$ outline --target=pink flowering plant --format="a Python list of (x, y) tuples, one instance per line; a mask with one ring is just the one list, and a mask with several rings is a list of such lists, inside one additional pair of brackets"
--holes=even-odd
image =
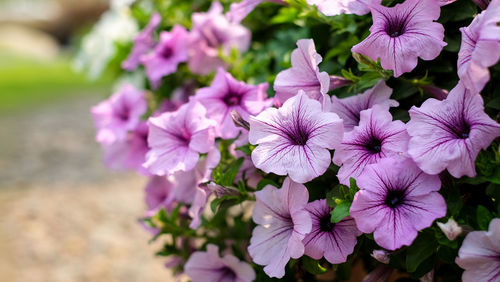
[(500, 0), (268, 0), (183, 0), (169, 1), (131, 0), (130, 13), (142, 30), (127, 44), (116, 42), (117, 51), (107, 67), (119, 77), (115, 92), (91, 110), (105, 165), (112, 169), (135, 171), (147, 180), (144, 189), (144, 209), (138, 224), (164, 245), (156, 253), (175, 274), (193, 281), (270, 281), (277, 278), (292, 281), (460, 281), (500, 281), (500, 77)]

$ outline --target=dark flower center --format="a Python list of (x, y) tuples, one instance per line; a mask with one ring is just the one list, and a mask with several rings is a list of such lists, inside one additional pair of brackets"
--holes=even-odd
[(118, 108), (118, 109), (115, 113), (118, 118), (123, 121), (127, 121), (130, 117), (130, 110), (127, 104), (123, 102), (122, 107)]
[(320, 218), (320, 230), (324, 232), (331, 232), (333, 229), (335, 225), (335, 224), (331, 222), (331, 215), (329, 214), (327, 214)]
[(299, 125), (291, 132), (286, 132), (287, 135), (289, 139), (294, 145), (298, 145), (302, 146), (306, 145), (308, 140), (309, 140), (309, 132), (303, 128)]
[(467, 139), (469, 137), (470, 131), (470, 126), (464, 121), (456, 134), (461, 139)]
[(388, 207), (392, 208), (396, 208), (397, 207), (403, 203), (405, 199), (404, 191), (402, 190), (389, 190), (386, 196), (385, 203)]
[(406, 29), (406, 26), (407, 22), (406, 17), (398, 17), (394, 18), (387, 18), (385, 29), (386, 32), (389, 36), (394, 38), (399, 36), (405, 33)]
[(171, 47), (167, 46), (166, 46), (161, 50), (160, 55), (161, 57), (165, 59), (169, 59), (173, 54), (173, 51)]
[(223, 100), (226, 105), (230, 107), (231, 106), (235, 106), (240, 104), (241, 102), (241, 98), (239, 95), (230, 92), (225, 96), (224, 96)]
[(236, 274), (231, 268), (227, 267), (224, 267), (220, 269), (221, 274), (221, 278), (219, 278), (223, 281), (235, 281), (237, 276)]
[(365, 146), (367, 150), (374, 154), (380, 153), (382, 148), (382, 143), (378, 138), (372, 137), (366, 144)]
[(217, 48), (224, 43), (224, 39), (218, 34), (218, 30), (211, 26), (211, 23), (206, 23), (206, 27), (202, 28), (200, 33), (202, 37), (205, 41), (209, 47), (216, 48)]

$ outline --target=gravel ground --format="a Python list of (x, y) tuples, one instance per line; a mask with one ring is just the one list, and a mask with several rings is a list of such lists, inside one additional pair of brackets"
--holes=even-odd
[(48, 281), (53, 282), (106, 281), (173, 281), (172, 277), (163, 266), (163, 261), (153, 255), (158, 245), (148, 245), (149, 234), (138, 225), (136, 220), (144, 210), (142, 189), (146, 179), (135, 175), (111, 172), (102, 166), (99, 147), (93, 141), (94, 132), (89, 114), (89, 107), (101, 99), (95, 95), (71, 101), (64, 101), (44, 108), (24, 110), (20, 113), (0, 117), (0, 281), (25, 282)]

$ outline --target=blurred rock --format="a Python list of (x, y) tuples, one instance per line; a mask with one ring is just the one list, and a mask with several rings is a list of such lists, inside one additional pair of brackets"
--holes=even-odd
[(59, 45), (55, 38), (44, 32), (31, 28), (20, 25), (10, 24), (5, 25), (0, 25), (0, 49), (6, 50), (23, 56), (35, 58), (48, 61), (53, 60), (59, 53)]

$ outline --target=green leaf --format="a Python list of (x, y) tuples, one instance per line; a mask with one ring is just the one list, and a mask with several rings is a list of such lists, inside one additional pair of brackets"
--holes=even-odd
[(493, 218), (493, 216), (489, 210), (485, 207), (481, 205), (479, 205), (476, 210), (476, 218), (479, 229), (484, 230), (488, 230), (489, 223)]
[(417, 238), (407, 250), (406, 263), (406, 268), (408, 272), (415, 272), (422, 262), (423, 262), (432, 255), (436, 251), (437, 243), (432, 233), (421, 233)]
[(219, 181), (219, 183), (215, 182), (218, 184), (224, 186), (232, 186), (234, 182), (234, 180), (241, 167), (245, 158), (241, 157), (230, 164), (228, 169), (223, 173)]
[(328, 270), (319, 264), (319, 261), (313, 259), (307, 256), (303, 256), (302, 258), (302, 262), (305, 269), (305, 270), (314, 275), (316, 275), (324, 273)]
[(272, 180), (264, 178), (263, 179), (259, 181), (256, 188), (259, 190), (263, 189), (265, 186), (270, 185), (275, 187), (279, 187), (279, 185)]
[(331, 222), (336, 223), (340, 222), (343, 219), (348, 216), (349, 216), (349, 210), (352, 203), (352, 202), (347, 201), (343, 201), (339, 203), (338, 203), (336, 207), (331, 211)]

